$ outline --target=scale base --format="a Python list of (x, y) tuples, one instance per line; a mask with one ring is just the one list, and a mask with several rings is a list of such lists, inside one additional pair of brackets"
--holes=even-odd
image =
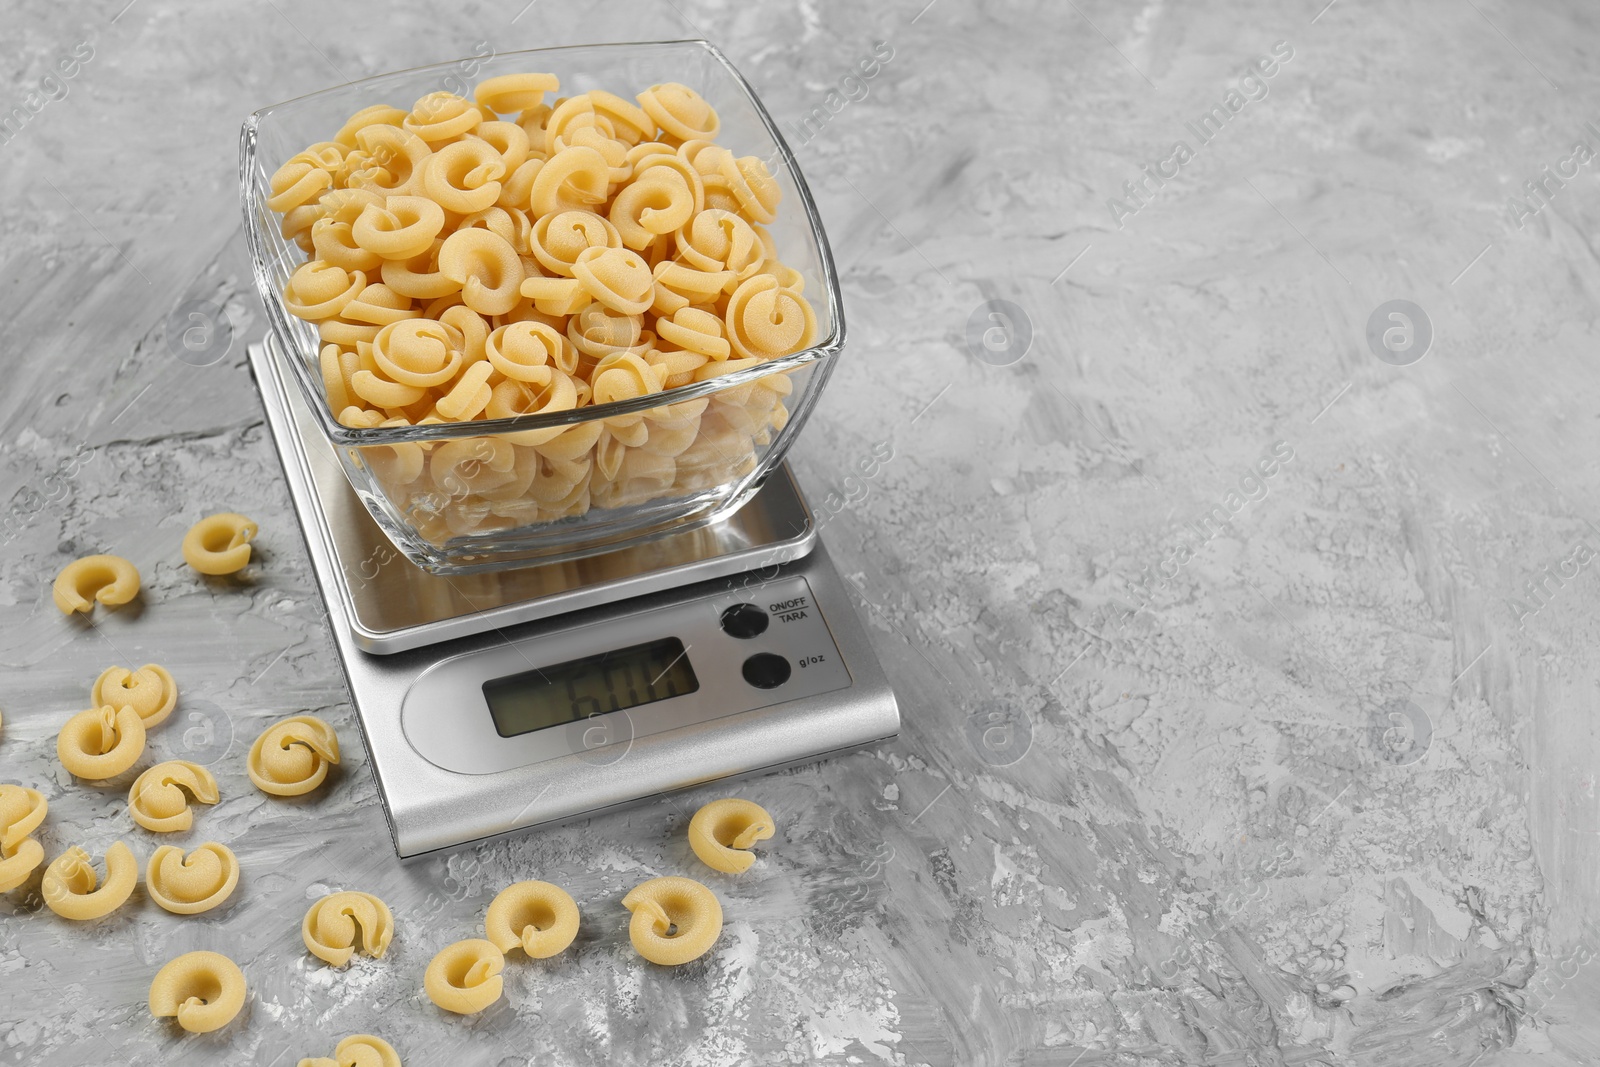
[[(266, 344), (249, 346), (249, 357), (321, 590), (397, 852), (402, 858), (623, 807), (678, 790), (807, 763), (896, 735), (899, 725), (898, 703), (786, 466), (748, 504), (723, 523), (647, 545), (630, 560), (615, 552), (558, 567), (598, 567), (586, 581), (580, 571), (554, 582), (529, 575), (540, 568), (449, 578), (424, 573), (395, 552), (379, 567), (349, 567), (389, 544), (347, 482), (327, 444)], [(702, 678), (696, 691), (508, 736), (489, 728), (484, 692), (471, 683), (436, 691), (440, 672), (505, 661), (513, 651), (534, 673), (572, 660), (572, 649), (602, 659), (640, 634), (693, 635), (684, 651)], [(771, 620), (759, 634), (738, 634), (721, 621), (732, 606), (755, 609)], [(750, 673), (757, 659), (780, 663), (782, 679)]]

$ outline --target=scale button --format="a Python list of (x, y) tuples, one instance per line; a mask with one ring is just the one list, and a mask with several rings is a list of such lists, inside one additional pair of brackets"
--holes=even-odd
[(749, 639), (759, 636), (767, 630), (769, 623), (769, 615), (755, 604), (742, 603), (733, 605), (723, 610), (720, 617), (720, 624), (723, 630), (731, 636), (741, 639)]
[(744, 661), (742, 672), (744, 679), (752, 686), (762, 689), (773, 689), (785, 683), (791, 675), (791, 665), (786, 658), (770, 652), (755, 653)]

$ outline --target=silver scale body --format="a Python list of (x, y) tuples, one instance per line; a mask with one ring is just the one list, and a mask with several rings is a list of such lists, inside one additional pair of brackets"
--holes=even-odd
[[(736, 515), (709, 527), (571, 563), (446, 578), (425, 573), (397, 552), (363, 506), (286, 372), (275, 339), (249, 347), (249, 357), (331, 623), (398, 855), (406, 857), (615, 808), (678, 789), (798, 764), (893, 736), (899, 728), (898, 703), (785, 464)], [(700, 686), (692, 693), (506, 738), (495, 732), (482, 682), (667, 637), (681, 639)], [(789, 680), (766, 690), (746, 682), (741, 668), (756, 653), (779, 655), (791, 664)], [(754, 604), (770, 617), (765, 633), (743, 640), (723, 631), (722, 611), (736, 604)]]

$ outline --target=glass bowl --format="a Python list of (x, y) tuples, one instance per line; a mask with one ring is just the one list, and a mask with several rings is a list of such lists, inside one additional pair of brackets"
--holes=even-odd
[[(260, 109), (247, 119), (241, 133), (242, 200), (256, 285), (291, 372), (360, 499), (401, 553), (428, 572), (450, 574), (575, 559), (710, 524), (731, 514), (752, 497), (783, 457), (817, 401), (846, 335), (838, 281), (817, 209), (790, 150), (755, 92), (721, 52), (705, 41), (690, 40), (548, 48), (493, 55), (372, 77)], [(282, 216), (267, 208), (272, 173), (293, 155), (331, 138), (354, 112), (379, 102), (408, 109), (420, 96), (443, 90), (470, 97), (472, 86), (487, 77), (529, 71), (556, 73), (564, 95), (600, 89), (626, 97), (655, 85), (676, 81), (697, 90), (717, 112), (722, 124), (714, 140), (737, 155), (762, 158), (784, 195), (768, 228), (782, 262), (796, 271), (816, 317), (815, 343), (801, 351), (665, 391), (563, 411), (466, 422), (362, 428), (339, 423), (322, 384), (318, 326), (288, 313), (284, 285), (308, 255), (282, 232)]]

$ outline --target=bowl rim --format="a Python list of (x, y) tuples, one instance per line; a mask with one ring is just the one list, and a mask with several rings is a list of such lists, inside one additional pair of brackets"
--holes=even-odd
[(716, 394), (776, 373), (785, 373), (815, 362), (827, 362), (843, 348), (847, 331), (835, 264), (819, 211), (798, 162), (775, 121), (747, 79), (715, 44), (700, 38), (562, 45), (495, 53), (494, 60), (571, 51), (694, 45), (706, 52), (731, 76), (773, 141), (779, 159), (792, 178), (816, 248), (832, 329), (828, 336), (802, 350), (708, 380), (624, 400), (554, 412), (522, 415), (508, 418), (397, 427), (348, 427), (336, 421), (318, 376), (314, 376), (292, 333), (283, 301), (268, 272), (269, 262), (255, 219), (267, 213), (252, 176), (257, 128), (273, 110), (399, 75), (454, 69), (469, 57), (376, 74), (264, 106), (250, 113), (241, 127), (239, 166), (244, 227), (257, 291), (265, 307), (269, 327), (291, 356), (286, 359), (322, 431), (338, 445), (371, 446), (492, 436), (530, 430), (561, 428), (613, 417), (635, 415)]

